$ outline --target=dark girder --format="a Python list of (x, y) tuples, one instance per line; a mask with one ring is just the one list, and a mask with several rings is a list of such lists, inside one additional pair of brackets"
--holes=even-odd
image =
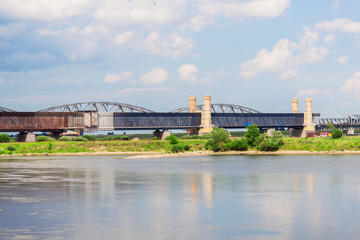
[[(212, 113), (262, 113), (258, 111), (253, 109), (242, 106), (231, 104), (213, 104), (211, 105), (212, 111)], [(185, 107), (181, 108), (171, 111), (171, 113), (186, 112), (190, 111), (189, 110), (189, 107)], [(197, 105), (195, 109), (199, 111), (203, 110), (203, 105)]]
[(0, 106), (0, 112), (15, 112), (17, 111), (13, 110), (3, 107)]
[(41, 110), (38, 112), (84, 112), (88, 111), (101, 112), (111, 112), (132, 113), (136, 112), (145, 113), (153, 113), (154, 111), (144, 108), (128, 104), (113, 102), (82, 102), (84, 103), (79, 103), (67, 104), (53, 107)]

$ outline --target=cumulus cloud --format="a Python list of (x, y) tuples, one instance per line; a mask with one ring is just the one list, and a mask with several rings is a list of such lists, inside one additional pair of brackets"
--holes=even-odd
[(197, 67), (193, 64), (184, 64), (178, 68), (178, 73), (181, 80), (192, 82), (196, 82), (198, 80), (197, 73)]
[[(316, 23), (313, 27), (305, 27), (302, 31), (298, 42), (292, 42), (288, 39), (282, 39), (277, 42), (271, 51), (264, 49), (260, 50), (255, 58), (249, 60), (241, 65), (240, 76), (247, 80), (255, 77), (261, 74), (268, 73), (276, 73), (280, 79), (285, 79), (297, 76), (300, 66), (315, 63), (322, 62), (329, 52), (329, 49), (319, 44), (324, 43), (330, 45), (333, 43), (336, 37), (335, 32), (354, 33), (360, 33), (360, 22), (356, 22), (352, 21), (347, 18), (339, 18), (331, 21), (324, 21)], [(348, 59), (347, 55), (338, 59), (338, 63), (345, 65)]]
[(310, 33), (306, 33), (301, 39), (299, 43), (294, 43), (287, 39), (282, 39), (274, 45), (273, 50), (270, 52), (265, 49), (259, 50), (257, 57), (241, 65), (241, 69), (240, 76), (247, 80), (255, 77), (260, 74), (268, 72), (273, 73), (277, 73), (281, 79), (286, 79), (297, 75), (299, 66), (322, 61), (329, 51), (323, 47), (317, 47), (313, 45), (318, 39), (316, 34)]
[(339, 63), (341, 65), (346, 65), (347, 62), (349, 58), (349, 56), (342, 56), (337, 59), (337, 63)]
[(171, 57), (175, 59), (179, 58), (180, 56), (188, 54), (194, 46), (190, 37), (185, 37), (180, 34), (181, 33), (175, 32), (163, 36), (159, 32), (151, 32), (146, 38), (142, 45), (143, 49), (148, 51), (155, 55), (159, 55), (165, 57)]
[(147, 84), (153, 84), (153, 85), (162, 83), (168, 80), (168, 74), (166, 70), (162, 68), (154, 68), (149, 72), (145, 74), (141, 75), (140, 80), (142, 83)]
[(346, 96), (349, 98), (355, 97), (358, 100), (360, 100), (360, 71), (358, 71), (354, 73), (353, 77), (350, 78), (346, 80), (341, 89), (342, 93), (346, 93)]
[(84, 14), (87, 8), (92, 5), (92, 1), (86, 0), (79, 0), (75, 1), (71, 0), (54, 1), (38, 0), (29, 0), (25, 1), (17, 0), (0, 0), (0, 14), (5, 17), (16, 19), (31, 20), (37, 20), (50, 21), (64, 19), (79, 15)]
[(314, 29), (320, 31), (324, 31), (331, 32), (340, 31), (348, 33), (360, 33), (360, 22), (354, 22), (347, 18), (340, 18), (330, 21), (323, 21), (318, 23), (314, 25)]
[(116, 37), (117, 44), (121, 46), (125, 44), (130, 43), (134, 35), (134, 31), (127, 31), (127, 32), (120, 34), (119, 33)]
[(124, 81), (131, 82), (135, 82), (135, 80), (133, 78), (133, 72), (129, 71), (124, 71), (126, 72), (121, 72), (117, 74), (108, 74), (104, 76), (103, 82), (110, 83), (120, 82)]

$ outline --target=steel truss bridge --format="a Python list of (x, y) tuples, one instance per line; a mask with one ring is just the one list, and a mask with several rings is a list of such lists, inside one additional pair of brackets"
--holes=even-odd
[[(34, 112), (18, 112), (4, 107), (0, 107), (0, 132), (62, 132), (68, 130), (77, 130), (89, 132), (119, 130), (154, 130), (177, 129), (199, 129), (201, 124), (201, 112), (204, 105), (196, 105), (196, 113), (189, 113), (188, 107), (181, 108), (168, 112), (156, 112), (152, 110), (128, 104), (112, 102), (82, 102), (57, 106)], [(304, 117), (304, 113), (262, 113), (256, 110), (238, 105), (230, 104), (211, 104), (212, 116), (212, 125), (225, 128), (244, 128), (247, 126), (257, 124), (261, 129), (282, 127), (285, 128), (296, 128), (300, 129), (303, 127)], [(329, 122), (339, 129), (356, 128), (360, 128), (360, 115), (352, 115), (346, 118), (318, 118), (314, 120), (317, 129), (327, 129)], [(314, 117), (319, 117), (321, 114), (313, 114)]]

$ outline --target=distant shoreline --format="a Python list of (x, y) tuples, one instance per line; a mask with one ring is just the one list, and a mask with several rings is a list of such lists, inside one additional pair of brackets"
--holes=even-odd
[[(200, 151), (177, 153), (172, 153), (150, 152), (111, 152), (79, 153), (33, 153), (21, 154), (5, 155), (1, 155), (0, 158), (1, 159), (12, 157), (33, 157), (56, 156), (123, 156), (125, 155), (124, 159), (142, 159), (163, 158), (180, 157), (203, 156), (215, 156), (238, 155), (255, 155), (259, 156), (264, 155), (264, 156), (269, 155), (360, 155), (360, 151), (297, 151), (293, 151), (279, 150), (281, 151), (272, 152), (250, 151), (234, 151), (220, 152), (204, 151)], [(125, 156), (130, 155), (132, 156)]]

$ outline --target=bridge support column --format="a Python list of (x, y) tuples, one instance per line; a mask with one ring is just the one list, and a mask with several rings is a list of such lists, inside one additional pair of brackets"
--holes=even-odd
[(207, 133), (210, 133), (213, 129), (213, 127), (211, 117), (211, 97), (210, 95), (206, 95), (204, 96), (203, 97), (203, 110), (201, 113), (201, 127), (199, 131), (199, 135), (203, 135)]
[(355, 135), (355, 129), (352, 127), (350, 127), (347, 132), (347, 135)]
[[(289, 129), (290, 137), (301, 137), (302, 131), (302, 129), (297, 129), (291, 128)], [(292, 109), (292, 113), (299, 113), (298, 106), (298, 99), (293, 98), (292, 100), (291, 98)]]
[(315, 136), (315, 124), (313, 124), (312, 111), (312, 98), (307, 98), (305, 99), (306, 105), (306, 109), (304, 113), (304, 127), (302, 132), (301, 137), (311, 137)]
[[(196, 96), (189, 96), (188, 101), (189, 99), (189, 113), (195, 113), (196, 111)], [(197, 129), (187, 129), (187, 134), (190, 135), (197, 135), (199, 134), (199, 130)]]
[(153, 137), (157, 137), (160, 140), (165, 140), (167, 136), (168, 137), (171, 133), (172, 135), (172, 132), (167, 130), (162, 131), (158, 130), (157, 130), (153, 132)]
[(17, 136), (17, 141), (20, 142), (35, 142), (35, 138), (36, 138), (35, 134), (31, 132), (29, 133), (20, 132)]

